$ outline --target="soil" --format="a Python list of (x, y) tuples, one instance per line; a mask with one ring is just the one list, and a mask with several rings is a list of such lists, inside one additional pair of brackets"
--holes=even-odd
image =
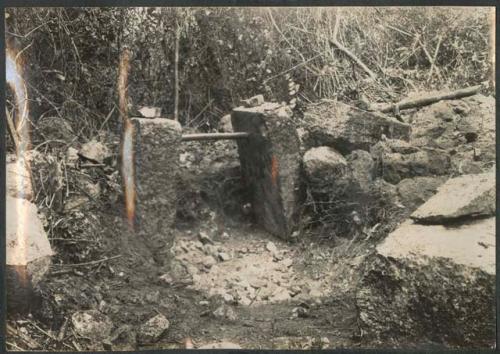
[[(189, 143), (182, 146), (181, 158), (183, 194), (179, 196), (177, 222), (173, 229), (175, 260), (171, 265), (158, 265), (153, 259), (152, 253), (138, 237), (129, 230), (121, 208), (121, 196), (102, 196), (75, 213), (89, 221), (87, 230), (75, 231), (98, 243), (79, 242), (78, 247), (68, 248), (67, 243), (57, 244), (52, 267), (37, 292), (40, 296), (30, 314), (9, 316), (8, 349), (67, 350), (122, 350), (184, 348), (189, 340), (197, 347), (216, 342), (231, 342), (243, 348), (292, 349), (356, 347), (362, 345), (357, 338), (358, 332), (354, 302), (357, 268), (374, 247), (369, 241), (343, 239), (323, 241), (313, 237), (314, 232), (302, 235), (299, 242), (287, 243), (257, 228), (251, 220), (245, 207), (245, 195), (239, 184), (236, 145), (231, 142), (214, 142), (201, 147), (199, 143)], [(76, 311), (97, 310), (109, 317), (113, 325), (110, 337), (102, 341), (84, 337), (74, 329), (71, 318)], [(169, 320), (169, 328), (155, 341), (141, 343), (136, 339), (140, 326), (161, 312)], [(83, 258), (85, 247), (98, 244), (100, 248)], [(205, 233), (212, 242), (205, 245), (198, 240), (200, 232)], [(64, 265), (70, 263), (83, 264), (75, 267)]]
[[(171, 272), (175, 279), (168, 284), (162, 281), (163, 270), (144, 260), (121, 257), (93, 267), (77, 269), (70, 273), (60, 274), (56, 271), (49, 275), (43, 287), (45, 299), (42, 309), (34, 311), (35, 318), (11, 318), (9, 324), (18, 330), (25, 327), (40, 347), (31, 349), (59, 350), (76, 349), (98, 350), (107, 349), (118, 350), (184, 348), (188, 337), (197, 346), (219, 341), (236, 343), (243, 348), (269, 348), (292, 349), (352, 347), (362, 345), (357, 341), (356, 310), (354, 306), (354, 284), (348, 279), (356, 273), (356, 268), (367, 253), (352, 258), (350, 263), (338, 256), (348, 248), (348, 241), (341, 245), (313, 244), (305, 240), (296, 244), (287, 244), (249, 225), (239, 225), (227, 229), (225, 238), (213, 237), (216, 252), (229, 254), (233, 259), (218, 262), (208, 269), (200, 262), (204, 256), (197, 238), (199, 228), (176, 230), (176, 258), (194, 274)], [(70, 318), (74, 311), (96, 308), (111, 318), (114, 328), (111, 338), (118, 332), (123, 332), (107, 346), (82, 337), (69, 327), (61, 341), (53, 340), (41, 330), (57, 338), (66, 318)], [(163, 313), (170, 323), (170, 327), (157, 342), (135, 344), (136, 328), (158, 313)], [(256, 296), (250, 297), (251, 303), (243, 304), (234, 299), (224, 299), (222, 295), (232, 293), (230, 288), (238, 277), (259, 288), (251, 288)], [(218, 316), (214, 314), (219, 307), (230, 308), (230, 315)], [(260, 290), (274, 289), (275, 297), (258, 296)], [(266, 247), (270, 241), (276, 246), (278, 258), (274, 257)], [(362, 247), (355, 245), (360, 254)], [(278, 298), (286, 293), (285, 300)], [(292, 264), (288, 268), (288, 259)], [(16, 344), (22, 348), (22, 342)]]

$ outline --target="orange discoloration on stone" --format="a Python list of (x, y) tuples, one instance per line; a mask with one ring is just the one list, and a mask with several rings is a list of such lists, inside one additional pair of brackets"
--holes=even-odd
[(277, 184), (278, 172), (279, 170), (278, 161), (276, 157), (277, 156), (272, 156), (271, 165), (271, 176), (272, 182), (275, 186)]

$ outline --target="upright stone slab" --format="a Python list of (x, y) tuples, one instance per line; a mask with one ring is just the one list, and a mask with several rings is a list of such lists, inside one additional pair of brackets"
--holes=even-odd
[(289, 239), (295, 226), (298, 208), (300, 163), (299, 140), (295, 126), (291, 119), (292, 113), (289, 108), (281, 106), (275, 103), (265, 103), (259, 106), (249, 108), (239, 107), (234, 109), (231, 116), (234, 132), (250, 132), (249, 138), (238, 140), (238, 148), (243, 175), (246, 184), (252, 195), (252, 204), (257, 223), (272, 234), (284, 239)]
[(50, 259), (53, 254), (49, 241), (37, 212), (36, 206), (25, 199), (17, 198), (7, 195), (6, 202), (6, 280), (7, 307), (9, 312), (28, 312), (34, 301), (34, 289), (48, 270), (50, 265)]
[(156, 261), (161, 264), (166, 264), (170, 257), (170, 250), (173, 244), (173, 236), (171, 232), (171, 226), (175, 218), (176, 206), (176, 177), (179, 161), (179, 146), (181, 142), (181, 127), (178, 122), (169, 119), (159, 118), (152, 119), (144, 118), (133, 118), (132, 122), (135, 129), (135, 157), (136, 165), (135, 169), (136, 193), (136, 213), (135, 234), (143, 239), (152, 252)]

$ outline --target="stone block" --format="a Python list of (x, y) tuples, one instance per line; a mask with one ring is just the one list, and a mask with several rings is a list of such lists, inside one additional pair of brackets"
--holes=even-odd
[(177, 194), (176, 189), (176, 180), (179, 167), (179, 146), (181, 142), (181, 127), (179, 123), (173, 120), (161, 118), (133, 118), (135, 151), (136, 216), (135, 223), (135, 233), (142, 238), (153, 253), (155, 260), (160, 263), (167, 263), (171, 254), (170, 250), (173, 244), (173, 236), (171, 232), (171, 227), (175, 219)]
[(444, 183), (448, 178), (445, 176), (423, 176), (419, 177), (416, 177), (404, 179), (399, 182), (397, 186), (398, 195), (402, 204), (411, 212), (415, 211), (420, 206), (433, 196), (437, 191), (438, 187)]
[(335, 101), (336, 102), (324, 102), (320, 104), (311, 106), (304, 112), (303, 127), (306, 131), (306, 135), (303, 140), (308, 147), (319, 146), (332, 146), (343, 154), (347, 154), (354, 150), (359, 149), (368, 151), (372, 145), (376, 144), (381, 139), (384, 134), (387, 138), (396, 139), (409, 140), (411, 130), (411, 126), (388, 116), (379, 113), (366, 111)]
[(19, 198), (23, 198), (29, 200), (33, 197), (33, 193), (32, 189), (30, 172), (26, 165), (24, 159), (20, 159), (10, 162), (6, 162), (6, 179), (7, 193), (12, 197)]
[(234, 109), (231, 116), (234, 132), (250, 132), (249, 138), (238, 140), (238, 148), (244, 181), (252, 196), (252, 204), (256, 222), (271, 233), (285, 239), (289, 239), (295, 226), (300, 196), (300, 146), (295, 124), (292, 120), (292, 113), (289, 108), (273, 103), (265, 103), (257, 107), (251, 108), (241, 107)]
[(25, 199), (14, 198), (7, 194), (6, 205), (6, 280), (7, 305), (9, 311), (22, 312), (29, 311), (33, 301), (34, 289), (43, 278), (46, 273), (49, 269), (51, 258), (53, 254), (49, 241), (37, 212), (36, 206)]
[(263, 104), (264, 104), (264, 96), (262, 95), (257, 95), (248, 99), (242, 100), (241, 99), (240, 103), (243, 107), (250, 108), (259, 106)]
[(154, 118), (161, 117), (161, 115), (162, 109), (159, 107), (145, 106), (138, 108), (138, 112), (145, 118)]
[[(452, 166), (450, 157), (448, 152), (442, 149), (428, 148), (424, 148), (415, 150), (405, 149), (396, 149), (387, 142), (382, 141), (371, 147), (371, 153), (376, 163), (376, 174), (383, 177), (387, 181), (394, 184), (398, 183), (403, 179), (418, 176), (445, 175), (451, 173)], [(397, 152), (395, 151), (405, 151), (403, 152)]]
[(344, 177), (347, 172), (347, 162), (343, 156), (334, 149), (326, 146), (311, 148), (303, 155), (303, 163), (306, 174), (308, 178), (311, 182), (317, 182), (322, 183)]
[(452, 226), (416, 224), (410, 220), (404, 223), (378, 246), (374, 255), (368, 258), (363, 266), (361, 281), (356, 294), (356, 305), (359, 310), (358, 321), (365, 341), (383, 341), (389, 345), (405, 342), (418, 343), (424, 339), (450, 347), (490, 347), (495, 345), (496, 322), (495, 307), (495, 218), (486, 218)]
[(422, 223), (441, 223), (462, 218), (468, 218), (480, 216), (488, 216), (495, 215), (496, 205), (496, 197), (495, 172), (472, 175), (465, 175), (455, 178), (450, 179), (439, 188), (437, 193), (411, 215), (411, 218)]

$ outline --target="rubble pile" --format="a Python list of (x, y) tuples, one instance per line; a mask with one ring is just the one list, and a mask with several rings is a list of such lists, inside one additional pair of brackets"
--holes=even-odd
[[(211, 236), (205, 231), (200, 231), (197, 236), (190, 232), (178, 238), (175, 249), (176, 257), (179, 263), (177, 271), (170, 275), (168, 282), (178, 281), (187, 283), (191, 288), (199, 290), (206, 294), (208, 298), (221, 297), (227, 305), (256, 306), (273, 302), (313, 300), (328, 296), (331, 289), (330, 283), (332, 274), (325, 274), (319, 279), (309, 279), (308, 275), (298, 270), (294, 261), (297, 257), (295, 250), (287, 244), (255, 239), (244, 238), (238, 231), (229, 230), (221, 236)], [(161, 281), (167, 281), (163, 277)]]
[[(349, 229), (355, 233), (356, 216), (360, 216), (363, 227), (370, 228), (379, 223), (392, 224), (388, 231), (392, 229), (435, 193), (437, 187), (450, 177), (467, 173), (482, 173), (495, 164), (495, 142), (494, 99), (480, 94), (460, 100), (442, 101), (405, 115), (405, 123), (378, 113), (361, 110), (336, 101), (326, 101), (310, 106), (305, 112), (299, 128), (302, 144), (308, 210), (312, 213), (317, 225), (331, 224), (331, 235), (349, 236)], [(387, 217), (381, 217), (380, 210), (386, 210)]]

